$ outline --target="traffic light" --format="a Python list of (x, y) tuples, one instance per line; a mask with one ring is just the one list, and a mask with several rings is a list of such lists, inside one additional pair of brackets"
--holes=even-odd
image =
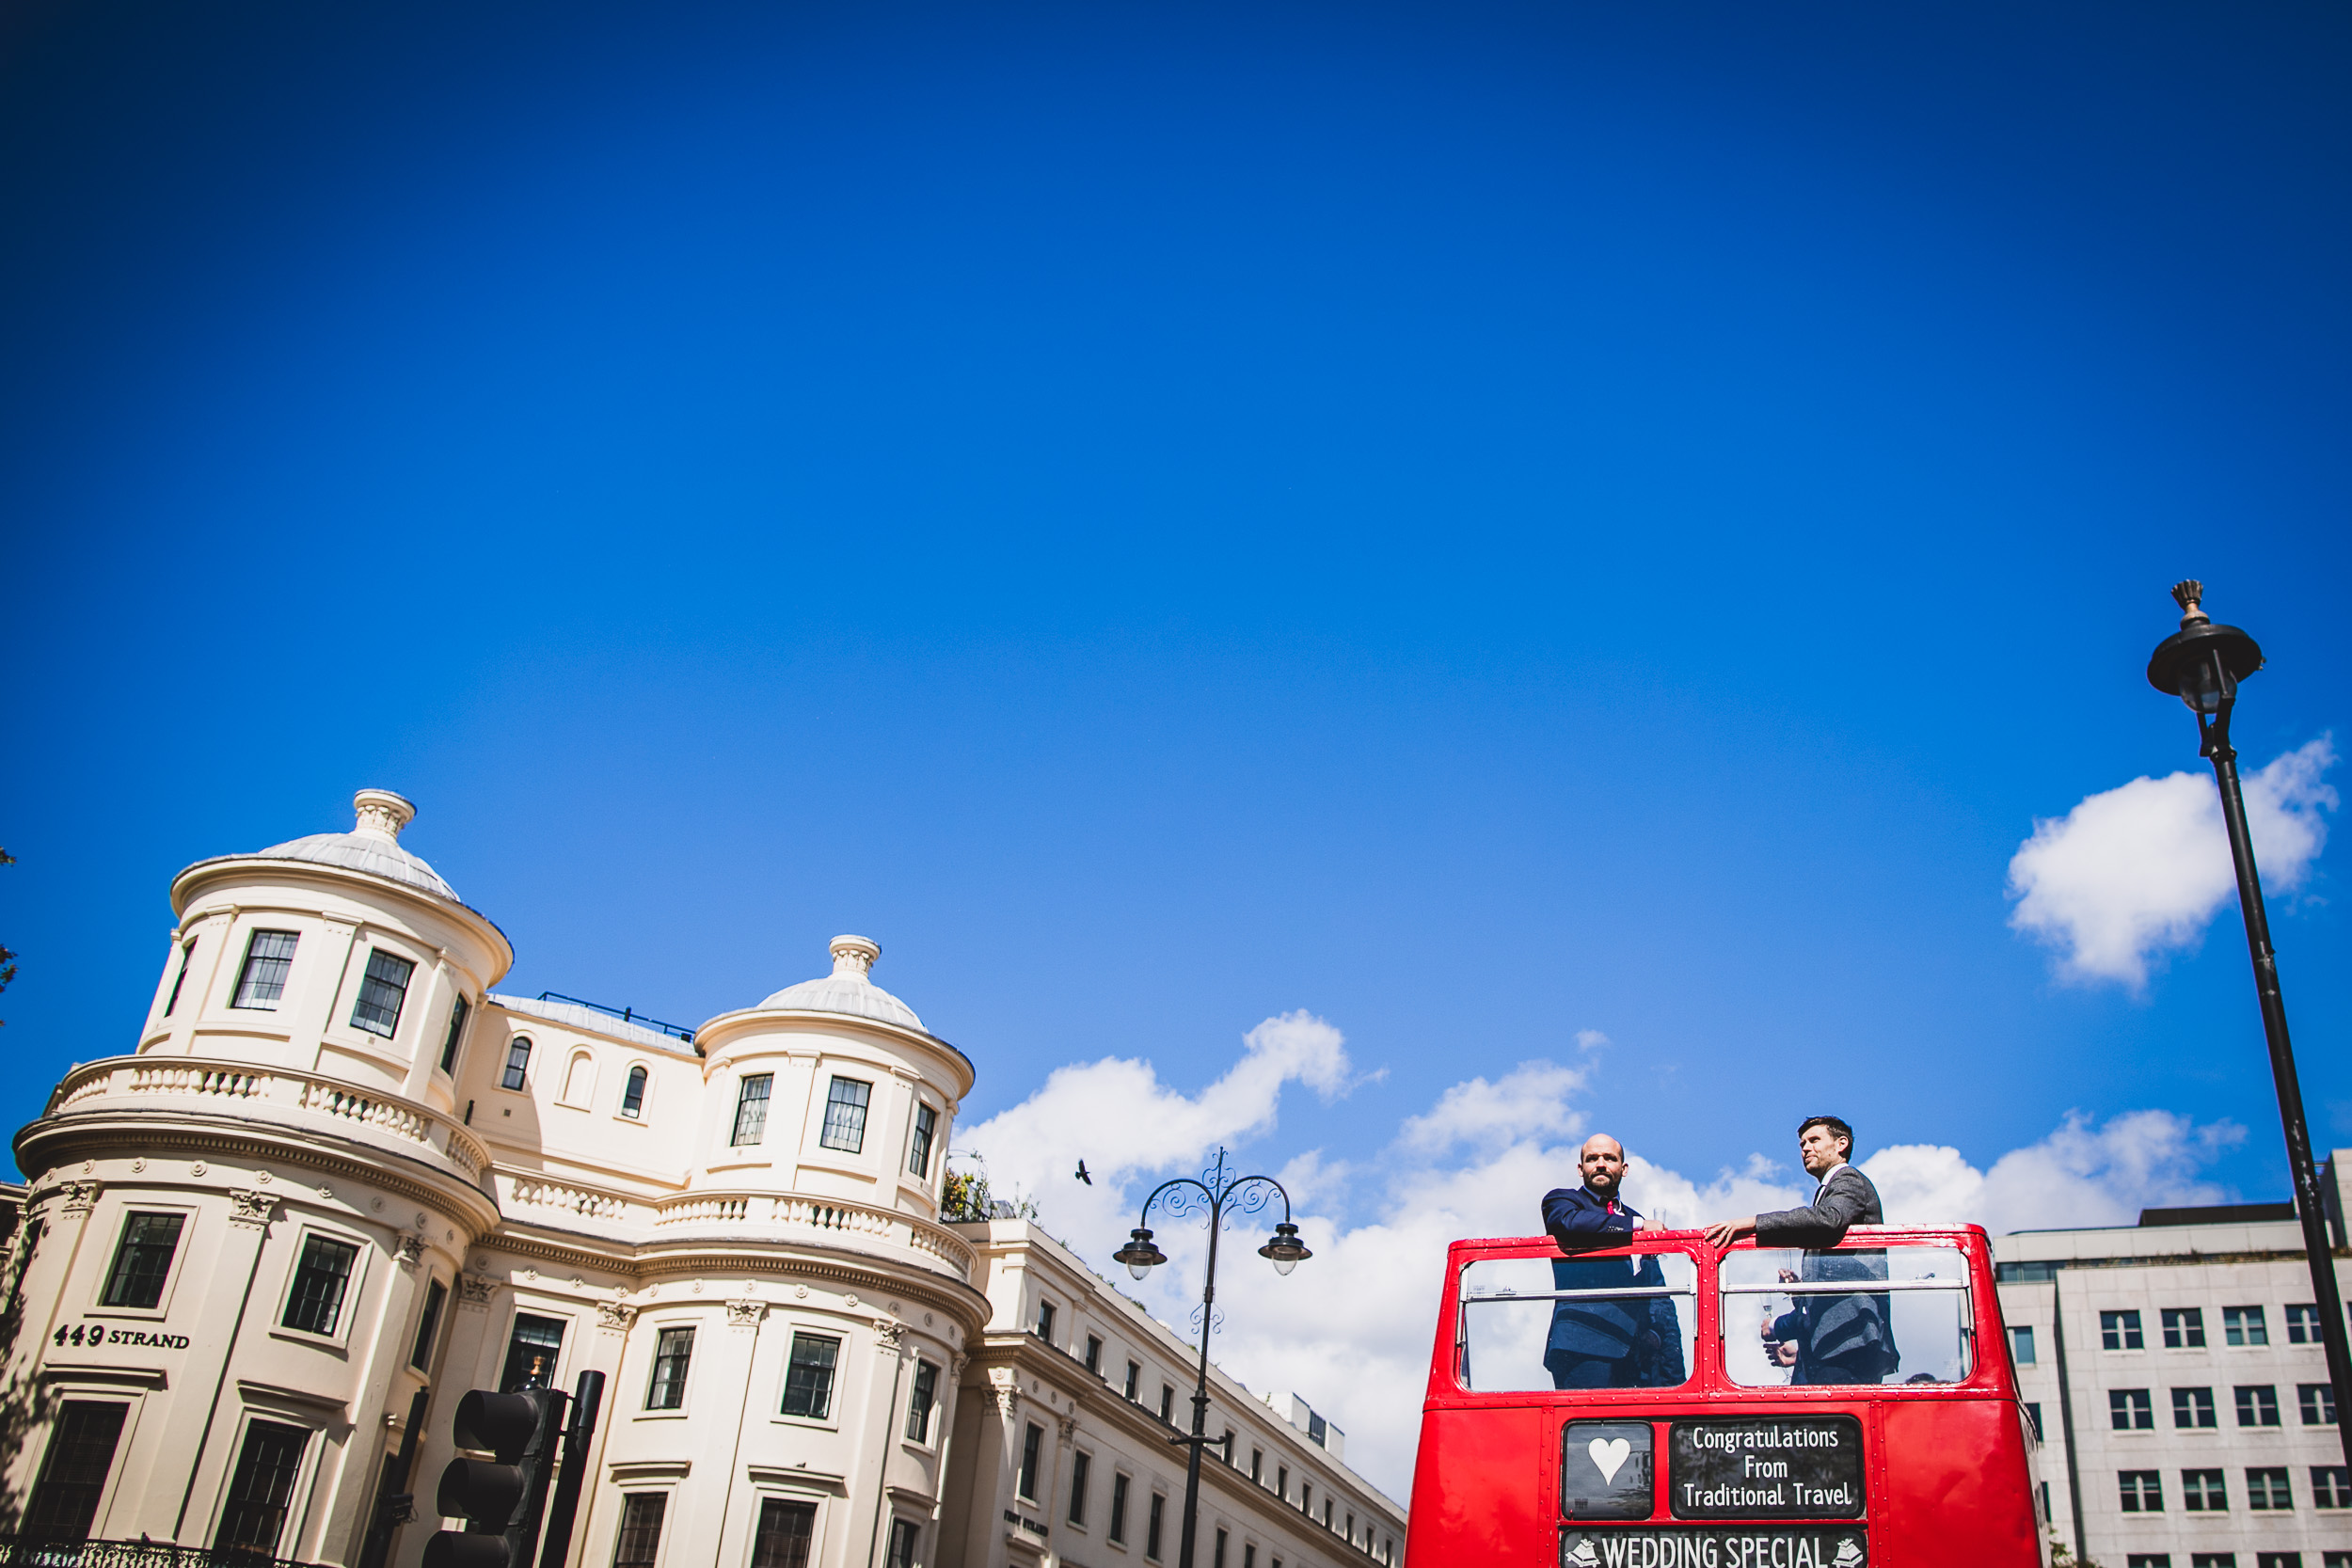
[(563, 1433), (565, 1395), (548, 1388), (527, 1388), (511, 1394), (470, 1389), (459, 1402), (453, 1425), (456, 1447), (491, 1452), (493, 1459), (454, 1458), (441, 1474), (437, 1496), (437, 1508), (444, 1517), (464, 1517), (469, 1522), (465, 1532), (440, 1530), (425, 1544), (422, 1568), (531, 1568), (551, 1468)]

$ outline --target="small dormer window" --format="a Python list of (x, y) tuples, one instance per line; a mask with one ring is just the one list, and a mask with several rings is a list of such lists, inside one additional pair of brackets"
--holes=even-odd
[(359, 993), (351, 1019), (353, 1026), (389, 1039), (395, 1032), (415, 964), (379, 949), (371, 952)]
[(240, 1009), (276, 1010), (284, 990), (298, 941), (297, 932), (262, 929), (253, 931), (231, 1006)]
[(852, 1153), (861, 1152), (871, 1091), (871, 1084), (835, 1076), (831, 1082), (824, 1125), (819, 1143), (823, 1148)]
[(624, 1093), (621, 1102), (621, 1115), (630, 1118), (639, 1118), (642, 1115), (648, 1075), (646, 1068), (641, 1065), (631, 1068), (626, 1078)]

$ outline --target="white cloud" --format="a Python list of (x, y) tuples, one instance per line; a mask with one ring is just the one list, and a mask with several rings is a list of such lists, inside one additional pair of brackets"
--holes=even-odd
[[(1382, 1158), (1363, 1164), (1336, 1164), (1311, 1149), (1279, 1169), (1314, 1258), (1284, 1277), (1249, 1256), (1278, 1213), (1245, 1215), (1226, 1235), (1217, 1291), (1226, 1321), (1212, 1352), (1220, 1367), (1262, 1395), (1294, 1390), (1347, 1432), (1349, 1464), (1402, 1501), (1408, 1487), (1447, 1244), (1457, 1238), (1536, 1233), (1542, 1193), (1574, 1181), (1575, 1150), (1593, 1123), (1577, 1102), (1588, 1071), (1540, 1059), (1449, 1086), (1427, 1110), (1405, 1119)], [(1262, 1023), (1232, 1070), (1193, 1098), (1167, 1089), (1147, 1062), (1111, 1059), (1057, 1069), (1033, 1098), (971, 1131), (1000, 1193), (1016, 1183), (1041, 1198), (1042, 1224), (1184, 1335), (1198, 1299), (1206, 1232), (1191, 1223), (1164, 1222), (1156, 1236), (1172, 1263), (1136, 1286), (1110, 1262), (1152, 1181), (1188, 1170), (1219, 1141), (1236, 1145), (1275, 1126), (1281, 1089), (1294, 1079), (1330, 1096), (1344, 1089), (1350, 1070), (1339, 1031), (1303, 1012)], [(2200, 1126), (2165, 1111), (2137, 1111), (2098, 1125), (2074, 1115), (2047, 1137), (1978, 1170), (1954, 1148), (1917, 1145), (1882, 1148), (1863, 1163), (1899, 1223), (1980, 1222), (1994, 1229), (2131, 1222), (2141, 1206), (2219, 1201), (2228, 1196), (2200, 1174), (2245, 1134), (2228, 1124)], [(1799, 1203), (1812, 1191), (1803, 1175), (1756, 1153), (1700, 1183), (1645, 1158), (1629, 1150), (1626, 1197), (1645, 1214), (1679, 1227)], [(1097, 1178), (1092, 1188), (1070, 1179), (1081, 1156)]]
[[(2177, 772), (2161, 779), (2141, 778), (2086, 799), (2060, 819), (2040, 819), (2009, 865), (2009, 893), (2017, 902), (2010, 925), (2061, 950), (2059, 972), (2071, 980), (2118, 980), (2137, 990), (2145, 984), (2151, 958), (2169, 950), (2192, 947), (2236, 888), (2216, 788), (2204, 773)], [(2330, 736), (2321, 736), (2245, 778), (2248, 819), (2267, 892), (2291, 893), (2302, 886), (2327, 838), (2324, 813), (2337, 808), (2338, 795), (2322, 777), (2336, 759)]]

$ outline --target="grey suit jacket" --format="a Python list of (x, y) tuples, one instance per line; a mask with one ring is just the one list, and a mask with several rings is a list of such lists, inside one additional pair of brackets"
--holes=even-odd
[(1850, 1164), (1837, 1166), (1809, 1207), (1760, 1213), (1756, 1218), (1757, 1243), (1786, 1246), (1826, 1247), (1836, 1245), (1851, 1225), (1884, 1223), (1880, 1198), (1868, 1178)]

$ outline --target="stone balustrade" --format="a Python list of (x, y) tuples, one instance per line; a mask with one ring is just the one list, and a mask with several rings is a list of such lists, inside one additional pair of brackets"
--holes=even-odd
[(447, 1168), (469, 1183), (480, 1186), (490, 1161), (485, 1147), (455, 1119), (397, 1095), (361, 1088), (323, 1075), (289, 1069), (183, 1057), (128, 1056), (104, 1059), (74, 1068), (60, 1085), (50, 1115), (98, 1114), (117, 1103), (147, 1110), (169, 1106), (257, 1121), (273, 1121), (348, 1136)]
[(811, 1240), (862, 1247), (871, 1245), (909, 1253), (933, 1269), (968, 1280), (977, 1259), (974, 1249), (953, 1232), (915, 1215), (843, 1199), (787, 1193), (725, 1192), (688, 1192), (654, 1204), (656, 1237), (665, 1242), (687, 1230), (734, 1236), (787, 1239), (793, 1232), (806, 1232)]

